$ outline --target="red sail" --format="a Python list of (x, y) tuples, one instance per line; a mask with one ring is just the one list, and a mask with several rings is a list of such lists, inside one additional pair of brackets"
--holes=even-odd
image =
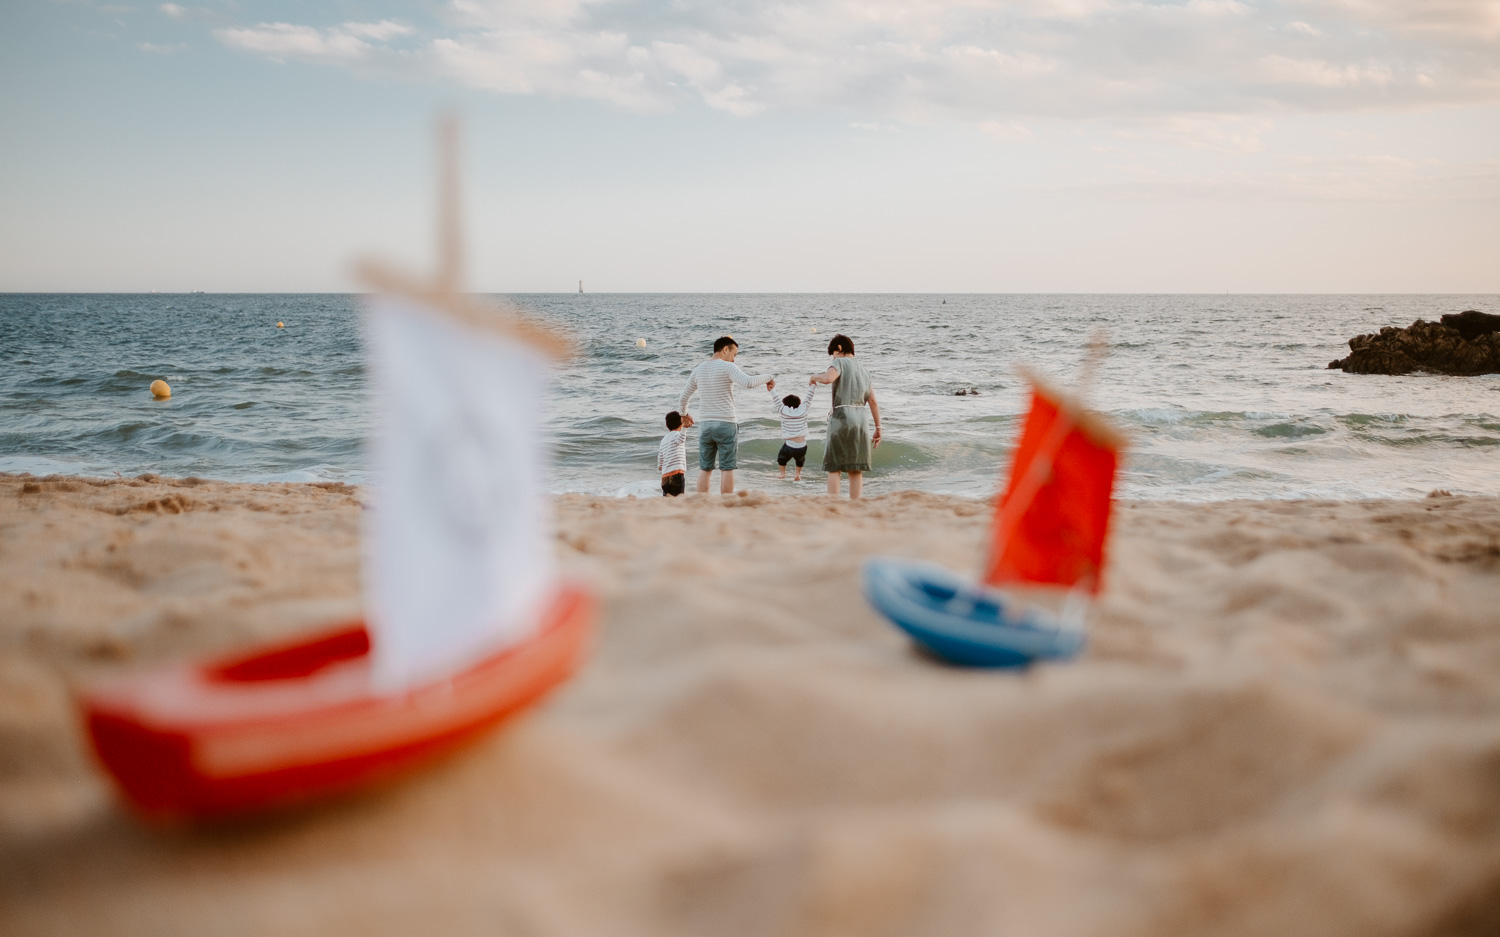
[(1100, 590), (1113, 487), (1123, 438), (1099, 416), (1091, 413), (1034, 380), (1032, 401), (1011, 471), (1009, 483), (995, 513), (988, 566), (983, 579), (991, 585), (1036, 584), (1081, 587), (1095, 593)]

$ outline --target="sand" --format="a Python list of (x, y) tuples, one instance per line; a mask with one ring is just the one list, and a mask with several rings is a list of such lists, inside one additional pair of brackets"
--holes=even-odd
[(602, 632), (592, 660), (574, 681), (528, 718), (404, 782), (310, 811), (221, 831), (161, 831), (142, 826), (118, 805), (82, 750), (69, 689), (127, 666), (233, 648), (357, 615), (360, 491), (342, 486), (244, 485), (188, 480), (0, 479), (0, 934), (977, 935), (1475, 935), (1500, 933), (1500, 500), (1444, 496), (1409, 502), (1122, 503), (1107, 588), (1085, 658), (1020, 674), (962, 671), (927, 661), (863, 604), (856, 585), (861, 558), (882, 552), (971, 566), (987, 520), (982, 502), (903, 492), (852, 504), (817, 498), (558, 499), (557, 548), (567, 569), (592, 581), (603, 599)]

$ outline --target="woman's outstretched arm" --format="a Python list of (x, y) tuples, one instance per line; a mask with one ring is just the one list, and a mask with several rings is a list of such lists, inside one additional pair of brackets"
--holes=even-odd
[(882, 432), (881, 419), (877, 402), (873, 388), (867, 392), (865, 399), (871, 412), (875, 425), (872, 443), (876, 448), (880, 444), (882, 437)]
[(810, 377), (810, 384), (832, 384), (838, 379), (840, 373), (837, 367), (831, 366), (821, 375), (814, 375)]

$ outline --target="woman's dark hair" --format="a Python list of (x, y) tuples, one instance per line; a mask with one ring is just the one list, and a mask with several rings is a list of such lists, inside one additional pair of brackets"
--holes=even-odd
[(682, 425), (682, 419), (680, 413), (674, 410), (667, 413), (665, 419), (666, 426), (668, 430), (673, 431), (680, 429)]
[(726, 347), (733, 346), (737, 346), (737, 342), (730, 336), (724, 336), (716, 339), (713, 347), (714, 353), (717, 353)]
[(850, 355), (854, 354), (854, 344), (851, 338), (842, 334), (837, 334), (830, 340), (827, 354), (832, 355), (836, 353), (841, 353)]
[(795, 409), (800, 406), (801, 400), (796, 394), (789, 394), (782, 399), (782, 403), (788, 407)]

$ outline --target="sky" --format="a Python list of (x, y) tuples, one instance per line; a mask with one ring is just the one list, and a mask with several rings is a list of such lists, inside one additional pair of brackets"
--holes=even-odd
[(298, 292), (356, 290), (353, 261), (369, 255), (428, 270), (434, 253), (435, 121), (444, 112), (460, 117), (469, 287), (494, 292), (652, 292), (1218, 292), (1500, 293), (1500, 0), (746, 0), (183, 0), (3, 0), (0, 16), (0, 291)]

